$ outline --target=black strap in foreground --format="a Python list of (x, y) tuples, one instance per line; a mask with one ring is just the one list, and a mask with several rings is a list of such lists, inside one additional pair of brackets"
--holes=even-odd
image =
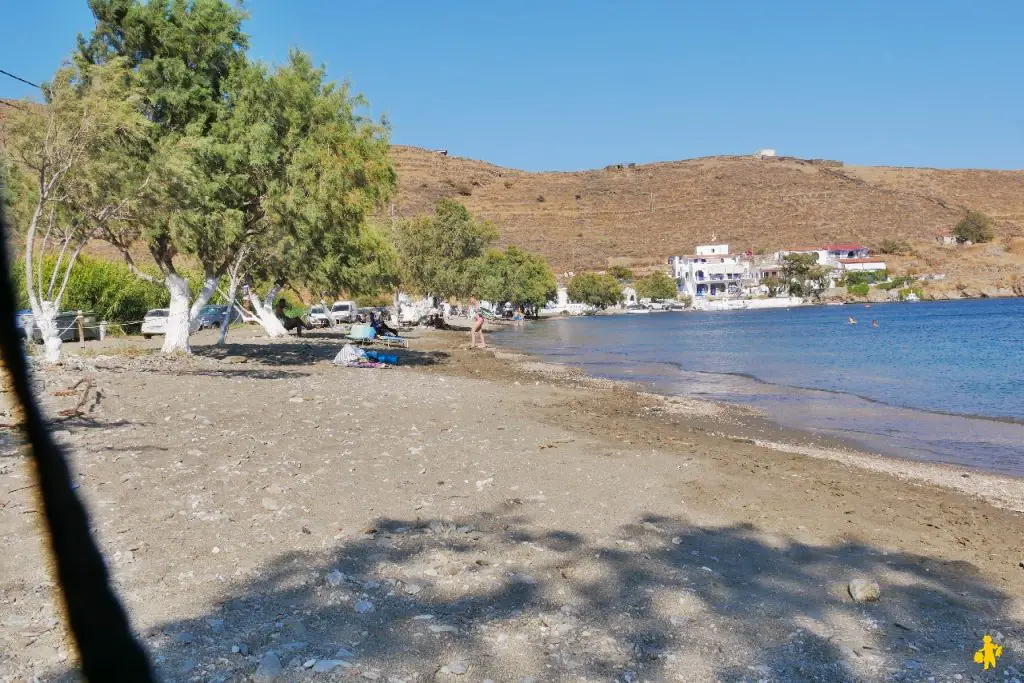
[(0, 208), (0, 352), (24, 416), (24, 427), (30, 447), (50, 542), (68, 621), (79, 651), (82, 674), (92, 683), (113, 682), (152, 683), (155, 679), (144, 650), (134, 638), (125, 612), (111, 585), (103, 556), (91, 534), (87, 512), (73, 490), (69, 468), (60, 449), (51, 438), (44, 419), (31, 391), (26, 360), (16, 331), (14, 294), (7, 250), (7, 228)]

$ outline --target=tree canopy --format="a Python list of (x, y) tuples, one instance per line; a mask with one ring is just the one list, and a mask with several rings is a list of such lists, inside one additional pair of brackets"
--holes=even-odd
[(966, 216), (957, 223), (953, 230), (953, 234), (956, 239), (961, 242), (983, 243), (991, 241), (994, 236), (991, 221), (988, 216), (979, 211), (970, 210)]
[(816, 254), (810, 253), (786, 254), (783, 260), (781, 271), (783, 280), (791, 296), (810, 296), (816, 299), (827, 289), (830, 277), (830, 268), (818, 264)]
[[(394, 282), (394, 259), (380, 234), (368, 231), (367, 216), (393, 193), (395, 185), (385, 124), (370, 121), (358, 112), (367, 103), (344, 86), (327, 81), (325, 72), (300, 51), (292, 51), (285, 65), (273, 68), (247, 59), (248, 40), (240, 28), (246, 13), (222, 0), (89, 0), (97, 22), (93, 34), (79, 38), (78, 60), (86, 64), (104, 64), (120, 58), (128, 63), (132, 80), (144, 94), (145, 114), (153, 124), (148, 146), (137, 156), (151, 180), (144, 202), (131, 220), (110, 227), (104, 236), (131, 262), (131, 244), (140, 239), (147, 245), (171, 292), (172, 317), (194, 317), (221, 277), (245, 255), (261, 276), (280, 285), (288, 283), (320, 292), (363, 289), (370, 281)], [(183, 282), (174, 259), (181, 253), (200, 263), (207, 283), (188, 312), (182, 314)], [(172, 349), (170, 333), (164, 350)]]
[(397, 249), (401, 260), (403, 284), (416, 292), (447, 298), (467, 297), (474, 289), (474, 279), (478, 274), (477, 261), (497, 237), (497, 230), (489, 222), (476, 220), (462, 204), (452, 199), (442, 199), (435, 206), (434, 214), (405, 221), (398, 226), (395, 237)]
[(567, 291), (570, 300), (602, 308), (620, 303), (623, 297), (620, 282), (610, 274), (600, 274), (588, 272), (575, 275), (568, 284)]
[(665, 273), (661, 271), (655, 271), (649, 275), (641, 278), (636, 281), (635, 286), (638, 296), (655, 300), (672, 299), (676, 297), (678, 288), (675, 280)]
[(557, 285), (554, 275), (549, 265), (541, 256), (530, 253), (510, 245), (505, 251), (489, 250), (476, 264), (472, 293), (483, 299), (495, 302), (511, 302), (516, 306), (524, 305), (538, 308), (555, 297)]
[(613, 265), (608, 270), (608, 274), (623, 282), (629, 282), (633, 281), (634, 277), (633, 271), (625, 265)]

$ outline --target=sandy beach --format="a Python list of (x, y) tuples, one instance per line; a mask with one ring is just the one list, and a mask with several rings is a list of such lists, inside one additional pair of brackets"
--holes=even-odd
[[(651, 395), (506, 351), (465, 349), (466, 334), (418, 331), (398, 368), (372, 370), (334, 367), (339, 342), (327, 333), (272, 343), (245, 329), (224, 349), (213, 348), (211, 332), (197, 334), (194, 357), (170, 359), (149, 352), (159, 341), (111, 340), (80, 355), (71, 344), (64, 368), (38, 373), (38, 385), (69, 456), (120, 592), (165, 681), (761, 681), (898, 681), (1019, 680), (1024, 664), (1024, 481), (874, 456), (777, 426), (747, 408)], [(0, 680), (77, 680), (44, 551), (30, 470), (8, 431), (3, 433), (0, 463)], [(83, 377), (92, 378), (99, 392), (83, 417), (58, 418), (77, 398), (52, 395)], [(972, 661), (986, 633), (1004, 647), (996, 677)], [(854, 578), (879, 584), (878, 601), (855, 603), (848, 590)]]

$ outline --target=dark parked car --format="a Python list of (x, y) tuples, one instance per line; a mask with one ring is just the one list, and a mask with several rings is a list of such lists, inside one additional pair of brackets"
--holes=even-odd
[[(226, 305), (207, 305), (202, 308), (197, 317), (199, 325), (199, 329), (214, 328), (219, 327), (228, 311), (229, 307)], [(240, 317), (236, 309), (232, 307), (230, 323), (236, 322)]]
[[(76, 321), (78, 311), (63, 311), (56, 316), (55, 320), (61, 340), (66, 342), (77, 341), (79, 333)], [(100, 333), (98, 322), (94, 313), (83, 312), (84, 340), (100, 340)], [(38, 343), (43, 343), (42, 335), (37, 325), (33, 324), (32, 335), (33, 340)]]

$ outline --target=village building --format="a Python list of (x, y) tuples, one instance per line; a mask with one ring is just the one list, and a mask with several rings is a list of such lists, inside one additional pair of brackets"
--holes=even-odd
[(859, 258), (840, 258), (838, 262), (842, 270), (848, 272), (872, 272), (887, 271), (887, 266), (885, 261), (876, 257), (863, 257)]
[(749, 259), (744, 255), (730, 255), (728, 244), (698, 245), (693, 255), (671, 257), (668, 262), (673, 276), (678, 284), (679, 291), (695, 298), (722, 296), (738, 296), (742, 294), (744, 286), (748, 284), (751, 276)]

